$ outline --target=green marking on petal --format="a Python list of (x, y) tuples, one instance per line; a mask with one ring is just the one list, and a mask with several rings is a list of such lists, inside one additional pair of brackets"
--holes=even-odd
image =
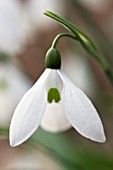
[(51, 88), (48, 92), (48, 102), (51, 103), (52, 103), (53, 99), (57, 104), (61, 99), (60, 94), (58, 90), (59, 89), (54, 88)]

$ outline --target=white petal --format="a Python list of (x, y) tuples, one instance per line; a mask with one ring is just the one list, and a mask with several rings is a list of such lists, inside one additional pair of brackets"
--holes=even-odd
[(47, 101), (46, 99), (45, 85), (44, 87), (47, 78), (50, 71), (50, 69), (46, 69), (42, 75), (32, 88), (27, 92), (21, 100), (16, 109), (11, 122), (10, 129), (10, 145), (13, 146), (13, 147), (18, 145), (25, 141), (35, 132), (39, 125), (42, 118), (43, 114), (44, 113)]
[(100, 142), (105, 142), (105, 137), (104, 133), (103, 126), (96, 110), (91, 102), (86, 95), (69, 80), (65, 75), (65, 74), (60, 71), (58, 71), (58, 72), (62, 79), (64, 84), (63, 83), (62, 99), (65, 111), (68, 119), (74, 128), (82, 135), (92, 140)]
[(69, 129), (71, 126), (65, 115), (65, 113), (63, 107), (61, 103), (54, 103), (50, 104), (47, 104), (45, 112), (41, 122), (41, 127), (47, 131), (54, 132), (59, 132)]
[(47, 80), (46, 85), (47, 91), (49, 91), (49, 89), (54, 88), (58, 89), (61, 94), (61, 92), (63, 87), (63, 83), (56, 69), (51, 69), (50, 73)]

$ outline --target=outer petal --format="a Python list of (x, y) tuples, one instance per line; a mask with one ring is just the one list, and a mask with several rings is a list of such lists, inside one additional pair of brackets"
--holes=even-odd
[(96, 110), (91, 102), (86, 95), (69, 80), (65, 75), (65, 74), (60, 71), (58, 71), (59, 74), (63, 82), (62, 100), (63, 102), (64, 108), (68, 119), (74, 128), (82, 135), (92, 140), (100, 142), (105, 142), (105, 137), (104, 133), (103, 126)]
[(21, 100), (16, 109), (13, 116), (10, 127), (10, 145), (13, 147), (18, 145), (25, 141), (35, 132), (38, 127), (41, 120), (47, 103), (45, 95), (46, 95), (45, 88), (45, 83), (47, 78), (50, 71), (50, 69), (46, 69), (42, 75), (32, 88), (27, 92)]
[(63, 107), (61, 103), (54, 103), (50, 104), (47, 104), (45, 112), (41, 122), (41, 127), (47, 131), (54, 132), (59, 132), (69, 129), (71, 126), (69, 122), (66, 117)]

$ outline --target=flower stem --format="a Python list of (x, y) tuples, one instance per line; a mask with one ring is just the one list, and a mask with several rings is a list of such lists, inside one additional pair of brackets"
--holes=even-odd
[(52, 46), (52, 48), (56, 48), (56, 46), (58, 42), (59, 39), (63, 37), (67, 37), (77, 40), (77, 37), (76, 36), (69, 33), (60, 33), (62, 34), (58, 34), (53, 41)]
[[(74, 25), (65, 19), (49, 11), (45, 11), (44, 14), (49, 17), (59, 22), (60, 23), (73, 33), (73, 35), (71, 34), (69, 35), (72, 35), (74, 39), (76, 39), (81, 44), (83, 48), (97, 60), (101, 66), (104, 72), (108, 78), (112, 85), (113, 85), (113, 71), (110, 66), (106, 60), (100, 53), (97, 49), (94, 44), (88, 36), (86, 35)], [(57, 39), (58, 39), (63, 36), (63, 34), (56, 37), (56, 39), (53, 43), (53, 46), (56, 46), (58, 40)]]

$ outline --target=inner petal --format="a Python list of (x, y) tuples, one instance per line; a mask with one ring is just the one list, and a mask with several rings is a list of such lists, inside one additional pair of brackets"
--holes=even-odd
[(64, 131), (70, 128), (71, 128), (71, 126), (69, 122), (66, 117), (63, 107), (64, 106), (60, 103), (62, 102), (58, 103), (55, 103), (47, 104), (45, 112), (41, 122), (41, 127), (47, 131), (54, 132), (59, 132)]
[(59, 75), (58, 74), (56, 69), (52, 69), (49, 75), (46, 83), (47, 93), (47, 99), (49, 103), (52, 103), (53, 101), (57, 103), (60, 102), (61, 98), (61, 96), (60, 98), (63, 86), (63, 83)]

